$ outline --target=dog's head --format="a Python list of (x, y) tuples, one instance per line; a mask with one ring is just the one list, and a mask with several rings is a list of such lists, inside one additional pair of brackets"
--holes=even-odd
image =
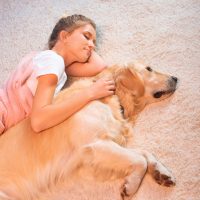
[(126, 66), (118, 67), (115, 66), (115, 73), (114, 77), (116, 84), (116, 95), (118, 95), (120, 102), (124, 108), (124, 113), (126, 118), (131, 118), (137, 114), (148, 104), (160, 101), (167, 98), (175, 92), (178, 80), (176, 77), (160, 73), (155, 71), (150, 67), (140, 63), (133, 63)]

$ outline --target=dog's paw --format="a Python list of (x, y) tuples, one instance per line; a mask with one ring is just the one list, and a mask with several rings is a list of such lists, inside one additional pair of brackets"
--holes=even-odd
[(130, 190), (131, 188), (130, 189), (130, 184), (127, 183), (129, 182), (125, 182), (122, 186), (121, 190), (121, 194), (122, 200), (130, 200), (133, 195), (132, 191)]
[(121, 194), (122, 200), (131, 200), (134, 195), (137, 191), (140, 185), (142, 179), (139, 177), (135, 176), (135, 174), (132, 174), (128, 176), (124, 182), (124, 183), (121, 188)]
[(155, 166), (155, 168), (152, 175), (156, 182), (161, 185), (168, 187), (174, 186), (176, 183), (175, 179), (172, 174), (163, 164), (159, 163), (158, 162)]

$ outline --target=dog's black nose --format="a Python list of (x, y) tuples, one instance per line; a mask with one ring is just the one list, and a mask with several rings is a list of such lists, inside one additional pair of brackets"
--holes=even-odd
[(172, 80), (176, 82), (178, 81), (178, 78), (173, 76), (171, 76)]

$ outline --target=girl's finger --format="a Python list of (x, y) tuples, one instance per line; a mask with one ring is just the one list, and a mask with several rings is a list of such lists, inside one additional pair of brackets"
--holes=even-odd
[(110, 90), (115, 90), (115, 86), (113, 85), (112, 85), (107, 88)]

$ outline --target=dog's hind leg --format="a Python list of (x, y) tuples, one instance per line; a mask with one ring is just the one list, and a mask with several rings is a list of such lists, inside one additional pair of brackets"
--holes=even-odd
[(99, 177), (99, 176), (103, 177), (116, 178), (125, 177), (125, 181), (122, 188), (121, 195), (123, 199), (130, 199), (138, 189), (144, 176), (146, 172), (147, 166), (147, 162), (144, 156), (132, 150), (124, 148), (115, 143), (111, 141), (107, 141), (103, 140), (104, 141), (100, 141), (86, 145), (82, 148), (82, 166), (88, 168), (94, 169), (95, 176)]

